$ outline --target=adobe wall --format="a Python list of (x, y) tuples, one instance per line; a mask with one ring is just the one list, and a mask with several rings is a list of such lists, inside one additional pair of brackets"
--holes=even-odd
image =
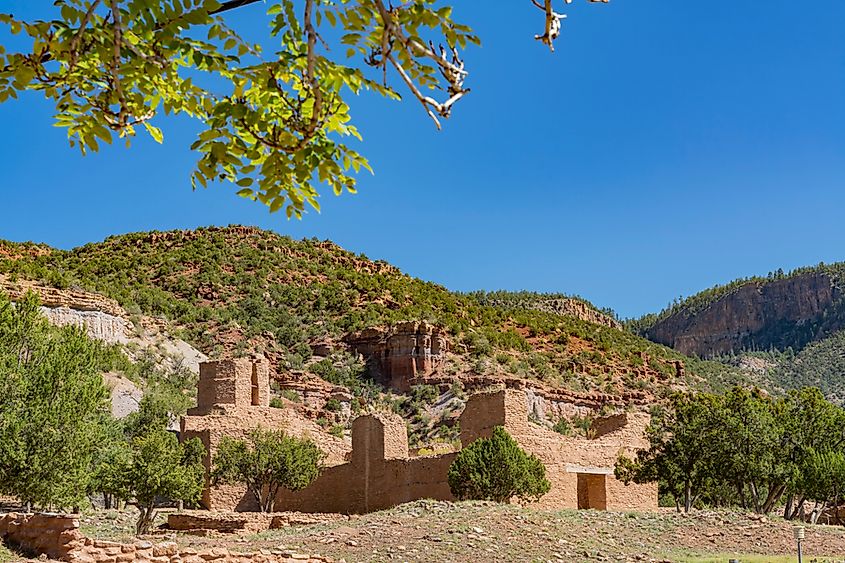
[(423, 498), (454, 500), (445, 477), (456, 454), (414, 458), (409, 457), (406, 425), (402, 418), (394, 414), (374, 414), (359, 417), (353, 423), (353, 448), (350, 462), (325, 469), (318, 479), (307, 488), (299, 492), (282, 491), (277, 497), (277, 507), (288, 511), (313, 512), (366, 513), (391, 507), (406, 502)]
[[(243, 437), (255, 427), (281, 428), (294, 435), (311, 437), (327, 455), (327, 466), (314, 483), (299, 492), (281, 491), (276, 500), (276, 510), (308, 512), (366, 513), (422, 498), (453, 500), (447, 481), (448, 469), (455, 457), (454, 453), (428, 457), (409, 457), (406, 423), (396, 414), (370, 414), (354, 419), (352, 430), (352, 448), (291, 410), (263, 407), (264, 367), (247, 360), (231, 360), (203, 365), (198, 406), (182, 419), (183, 437), (200, 437), (210, 454), (205, 459), (207, 470), (223, 436)], [(648, 446), (643, 435), (649, 418), (646, 414), (627, 413), (596, 422), (595, 439), (565, 437), (546, 428), (529, 422), (528, 402), (525, 390), (505, 389), (471, 396), (460, 418), (461, 440), (464, 447), (481, 438), (490, 436), (494, 427), (503, 425), (525, 450), (537, 456), (544, 463), (551, 490), (535, 506), (549, 508), (591, 508), (621, 510), (651, 510), (657, 508), (657, 485), (625, 485), (615, 479), (612, 469), (621, 452), (632, 456), (636, 449)], [(216, 510), (257, 510), (256, 500), (242, 486), (208, 486), (203, 495), (203, 506)]]
[(228, 563), (266, 563), (296, 560), (318, 563), (324, 563), (330, 561), (318, 555), (297, 554), (289, 552), (279, 555), (271, 555), (264, 553), (231, 553), (225, 548), (213, 548), (200, 551), (189, 548), (181, 548), (174, 542), (153, 543), (141, 540), (130, 543), (122, 543), (91, 539), (82, 534), (78, 516), (65, 514), (27, 514), (9, 513), (0, 515), (0, 540), (11, 547), (27, 554), (44, 555), (54, 560), (78, 563), (152, 562), (161, 563), (203, 563), (209, 561), (224, 561)]
[[(255, 428), (283, 430), (291, 435), (311, 438), (326, 455), (325, 464), (332, 465), (343, 463), (351, 449), (342, 439), (327, 434), (320, 426), (293, 410), (269, 407), (269, 364), (265, 361), (254, 361), (246, 359), (235, 359), (201, 363), (197, 407), (188, 410), (187, 416), (182, 417), (180, 426), (182, 439), (199, 438), (208, 453), (203, 461), (208, 475), (211, 470), (214, 456), (223, 437), (244, 438)], [(201, 501), (204, 507), (214, 510), (233, 510), (250, 511), (258, 509), (257, 502), (244, 485), (213, 485), (207, 481)]]
[(602, 434), (591, 440), (575, 437), (565, 437), (549, 429), (529, 422), (527, 398), (523, 391), (511, 389), (476, 394), (471, 397), (460, 420), (462, 445), (465, 447), (476, 439), (491, 436), (493, 427), (503, 425), (522, 448), (538, 457), (546, 467), (546, 475), (552, 487), (535, 506), (549, 508), (579, 508), (579, 474), (602, 476), (593, 480), (594, 485), (603, 478), (605, 485), (606, 508), (613, 510), (657, 510), (657, 484), (623, 484), (614, 478), (613, 468), (620, 454), (634, 455), (636, 449), (648, 447), (643, 433), (648, 423), (648, 414), (628, 413), (597, 421), (596, 434)]

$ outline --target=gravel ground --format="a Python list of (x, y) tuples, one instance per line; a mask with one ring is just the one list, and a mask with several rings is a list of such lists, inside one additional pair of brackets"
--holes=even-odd
[[(153, 541), (174, 540), (183, 545), (198, 548), (224, 545), (233, 551), (254, 551), (260, 549), (316, 553), (349, 563), (402, 561), (413, 562), (579, 562), (583, 561), (656, 562), (725, 562), (734, 558), (744, 563), (783, 563), (796, 561), (791, 523), (778, 518), (767, 518), (735, 511), (697, 511), (687, 516), (667, 510), (656, 513), (621, 513), (590, 511), (545, 511), (481, 502), (452, 503), (437, 501), (417, 501), (389, 510), (323, 524), (268, 531), (246, 536), (216, 534), (201, 536), (162, 531), (149, 538)], [(804, 547), (804, 562), (845, 561), (845, 528), (833, 526), (807, 526)], [(125, 511), (98, 512), (83, 516), (82, 529), (88, 536), (106, 539), (127, 540), (131, 538), (135, 512), (131, 507)], [(8, 553), (0, 550), (0, 561), (14, 561)]]

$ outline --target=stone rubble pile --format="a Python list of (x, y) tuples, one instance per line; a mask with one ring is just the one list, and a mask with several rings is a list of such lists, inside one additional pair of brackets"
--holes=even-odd
[(83, 535), (79, 528), (80, 524), (77, 516), (64, 514), (29, 514), (9, 513), (0, 515), (0, 541), (27, 554), (45, 555), (51, 559), (73, 563), (204, 563), (212, 561), (231, 563), (269, 563), (299, 561), (314, 563), (331, 563), (330, 559), (315, 555), (299, 553), (288, 550), (261, 550), (257, 552), (240, 553), (217, 547), (203, 550), (181, 547), (176, 542), (165, 542), (154, 544), (148, 541), (139, 540), (132, 543), (123, 543), (91, 539)]

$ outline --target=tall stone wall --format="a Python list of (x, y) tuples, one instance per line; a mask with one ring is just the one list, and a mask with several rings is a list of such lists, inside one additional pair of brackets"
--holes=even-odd
[[(255, 375), (264, 369), (249, 361), (234, 360), (207, 364), (201, 371), (200, 385), (208, 385), (208, 389), (201, 390), (199, 405), (181, 420), (184, 437), (196, 436), (201, 439), (210, 453), (205, 466), (210, 470), (214, 453), (225, 436), (243, 437), (254, 427), (283, 428), (294, 435), (309, 436), (328, 455), (326, 468), (313, 484), (299, 492), (282, 491), (276, 499), (276, 510), (309, 512), (366, 513), (422, 498), (453, 500), (447, 481), (448, 469), (455, 457), (454, 453), (429, 457), (409, 457), (406, 423), (396, 414), (369, 414), (353, 420), (351, 452), (343, 441), (328, 435), (315, 424), (300, 417), (293, 411), (252, 404), (255, 396), (260, 403), (261, 391), (256, 396), (250, 382), (259, 381), (263, 390), (264, 379)], [(657, 508), (657, 485), (625, 485), (614, 479), (613, 466), (620, 453), (632, 455), (635, 449), (645, 446), (644, 429), (648, 422), (647, 415), (630, 413), (598, 421), (594, 439), (564, 437), (544, 427), (530, 423), (528, 399), (524, 390), (506, 389), (471, 396), (460, 418), (461, 440), (464, 447), (481, 438), (489, 437), (496, 426), (503, 426), (524, 449), (540, 458), (545, 466), (551, 489), (536, 505), (548, 508), (584, 508), (650, 510)], [(203, 504), (208, 508), (219, 510), (256, 510), (256, 501), (240, 486), (209, 486), (204, 491)]]
[[(181, 419), (180, 428), (183, 439), (199, 438), (208, 452), (204, 460), (205, 469), (210, 473), (215, 455), (223, 437), (244, 438), (255, 428), (283, 430), (291, 435), (311, 438), (326, 455), (326, 464), (333, 465), (343, 463), (350, 451), (349, 446), (341, 439), (328, 434), (318, 425), (302, 416), (294, 410), (269, 407), (269, 364), (264, 360), (236, 359), (202, 363), (200, 367), (200, 379), (198, 385), (198, 404)], [(202, 498), (203, 507), (215, 510), (238, 510), (249, 511), (258, 509), (257, 501), (240, 485), (213, 485), (207, 481)]]
[(313, 512), (365, 513), (388, 508), (406, 502), (423, 498), (454, 500), (445, 477), (455, 454), (427, 457), (409, 458), (406, 426), (402, 418), (394, 414), (375, 414), (359, 417), (353, 423), (353, 450), (349, 463), (328, 468), (307, 488), (298, 492), (282, 491), (277, 498), (276, 508), (292, 511)]

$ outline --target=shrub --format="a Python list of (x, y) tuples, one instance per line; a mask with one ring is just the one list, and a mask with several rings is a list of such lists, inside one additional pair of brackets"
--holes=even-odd
[(448, 480), (451, 491), (459, 500), (492, 500), (498, 502), (509, 502), (513, 496), (525, 501), (536, 501), (550, 490), (550, 483), (545, 477), (545, 467), (535, 455), (525, 453), (503, 427), (495, 427), (490, 438), (477, 440), (458, 454), (448, 471)]
[(278, 397), (274, 397), (270, 399), (269, 406), (275, 408), (284, 408), (284, 404), (282, 400)]
[(554, 431), (565, 436), (569, 436), (572, 432), (572, 427), (566, 418), (560, 418), (556, 424), (552, 427)]
[(325, 410), (333, 412), (337, 412), (341, 410), (342, 407), (340, 402), (338, 399), (332, 398), (327, 401), (325, 405)]
[(299, 393), (291, 389), (284, 389), (280, 391), (281, 396), (293, 402), (297, 403), (301, 403), (302, 401), (301, 397), (300, 397)]
[(259, 428), (251, 432), (247, 440), (240, 440), (225, 436), (221, 441), (218, 451), (214, 458), (214, 469), (211, 476), (215, 483), (245, 483), (257, 501), (262, 512), (269, 512), (273, 510), (277, 493), (283, 488), (294, 491), (303, 489), (316, 479), (319, 475), (324, 454), (311, 440), (288, 436), (282, 431), (263, 430)]

